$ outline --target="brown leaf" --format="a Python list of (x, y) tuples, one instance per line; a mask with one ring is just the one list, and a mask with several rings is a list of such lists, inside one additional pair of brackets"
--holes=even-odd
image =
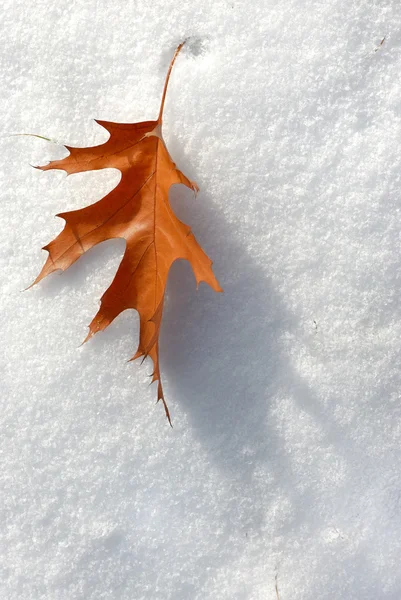
[(112, 238), (126, 239), (126, 248), (115, 278), (102, 297), (99, 310), (89, 326), (89, 333), (85, 341), (99, 331), (104, 330), (124, 309), (137, 309), (140, 319), (140, 337), (137, 351), (133, 358), (151, 356), (154, 366), (152, 381), (158, 381), (157, 399), (163, 402), (167, 418), (171, 422), (160, 379), (159, 354), (159, 337), (167, 277), (172, 263), (179, 259), (187, 259), (192, 266), (197, 283), (205, 281), (217, 292), (222, 291), (212, 271), (212, 262), (198, 244), (190, 228), (179, 220), (172, 211), (168, 198), (169, 190), (173, 184), (183, 184), (197, 193), (198, 189), (176, 166), (169, 154), (162, 136), (162, 116), (168, 83), (174, 62), (183, 44), (176, 49), (166, 77), (158, 120), (132, 124), (124, 124), (96, 121), (110, 133), (109, 139), (101, 145), (85, 148), (66, 147), (70, 154), (66, 157), (39, 168), (43, 170), (60, 169), (69, 174), (112, 167), (121, 170), (121, 180), (115, 189), (93, 205), (77, 210), (56, 215), (65, 220), (64, 230), (44, 248), (50, 254), (34, 284), (57, 269), (65, 270), (89, 249), (99, 243)]

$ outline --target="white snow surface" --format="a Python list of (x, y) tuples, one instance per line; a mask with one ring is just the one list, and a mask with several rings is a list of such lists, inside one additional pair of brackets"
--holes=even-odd
[[(1, 32), (1, 231), (0, 592), (1, 600), (276, 600), (276, 580), (281, 600), (399, 600), (401, 596), (401, 345), (401, 12), (398, 0), (252, 0), (140, 0), (116, 3), (99, 0), (45, 1), (3, 0)], [(41, 172), (30, 167), (67, 154), (61, 144), (84, 146), (99, 144), (109, 135), (92, 119), (129, 122), (156, 119), (166, 70), (176, 45), (188, 37), (172, 73), (164, 115), (164, 137), (175, 163), (201, 187), (197, 197), (175, 185), (170, 200), (178, 216), (189, 225), (211, 259), (225, 294), (216, 294), (203, 283), (198, 291), (188, 263), (175, 263), (170, 275), (162, 330), (160, 359), (164, 388), (174, 427), (170, 428), (148, 377), (152, 363), (127, 362), (137, 349), (138, 314), (127, 310), (103, 333), (80, 348), (101, 296), (113, 278), (123, 251), (123, 241), (107, 241), (85, 255), (64, 273), (58, 272), (27, 291), (47, 256), (41, 249), (64, 225), (53, 215), (94, 203), (117, 184), (120, 174), (115, 169), (66, 177), (62, 171)], [(60, 141), (60, 146), (31, 137), (11, 137), (17, 133), (36, 133)]]

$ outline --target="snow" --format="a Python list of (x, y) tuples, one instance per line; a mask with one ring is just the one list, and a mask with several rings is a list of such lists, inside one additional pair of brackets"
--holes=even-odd
[[(206, 0), (109, 3), (103, 0), (76, 0), (66, 4), (4, 0), (1, 24), (1, 261), (0, 438), (1, 475), (0, 518), (0, 597), (5, 600), (256, 600), (275, 599), (276, 575), (281, 600), (391, 600), (401, 598), (401, 479), (400, 466), (401, 420), (401, 155), (401, 18), (398, 2), (327, 0), (253, 0)], [(225, 293), (220, 296), (202, 284), (197, 292), (189, 265), (177, 262), (170, 275), (161, 344), (161, 373), (174, 427), (169, 427), (153, 387), (148, 387), (150, 364), (126, 363), (137, 347), (138, 321), (134, 311), (126, 311), (104, 332), (80, 348), (100, 298), (115, 274), (124, 244), (107, 241), (84, 256), (65, 273), (57, 273), (26, 292), (46, 258), (41, 248), (59, 232), (63, 223), (53, 215), (92, 203), (114, 187), (120, 175), (114, 170), (65, 177), (62, 172), (43, 173), (30, 167), (64, 155), (64, 148), (32, 137), (10, 137), (16, 133), (37, 133), (77, 147), (98, 144), (108, 136), (92, 119), (131, 122), (156, 118), (166, 69), (177, 44), (190, 37), (175, 65), (165, 107), (164, 136), (175, 162), (202, 189), (197, 198), (177, 187), (170, 198), (175, 211), (191, 228), (209, 256)]]

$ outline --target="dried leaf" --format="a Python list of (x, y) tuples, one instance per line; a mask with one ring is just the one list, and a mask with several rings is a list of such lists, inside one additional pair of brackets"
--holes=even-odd
[(222, 291), (212, 271), (212, 262), (198, 244), (190, 228), (179, 220), (172, 211), (168, 197), (172, 184), (183, 184), (195, 192), (199, 189), (176, 166), (169, 154), (162, 136), (162, 117), (167, 87), (174, 62), (183, 44), (176, 49), (166, 77), (158, 120), (132, 124), (124, 124), (96, 121), (110, 133), (109, 139), (101, 145), (85, 148), (66, 147), (70, 154), (66, 157), (39, 168), (43, 170), (60, 169), (70, 174), (113, 167), (121, 170), (121, 180), (114, 190), (93, 205), (77, 210), (56, 215), (66, 220), (63, 231), (44, 248), (50, 254), (34, 284), (57, 269), (65, 270), (83, 254), (98, 243), (114, 238), (126, 239), (126, 249), (115, 278), (102, 297), (99, 310), (89, 326), (89, 333), (85, 341), (99, 331), (104, 330), (124, 309), (137, 309), (140, 319), (140, 337), (137, 351), (132, 359), (149, 356), (153, 361), (152, 381), (158, 381), (157, 400), (162, 400), (167, 418), (171, 422), (161, 383), (159, 360), (159, 337), (167, 277), (172, 263), (180, 258), (190, 261), (197, 284), (204, 280), (217, 292)]

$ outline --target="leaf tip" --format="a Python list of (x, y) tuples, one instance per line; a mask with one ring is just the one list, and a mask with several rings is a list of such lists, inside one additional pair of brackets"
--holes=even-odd
[(160, 400), (162, 401), (165, 412), (165, 414), (172, 429), (173, 427), (169, 410), (166, 401), (165, 401), (161, 382), (159, 376), (157, 376), (158, 381), (158, 385), (157, 404)]
[(127, 360), (128, 363), (133, 361), (143, 356), (144, 353), (138, 349), (135, 354), (135, 355), (131, 357), (131, 358)]
[(81, 347), (92, 338), (95, 332), (90, 328), (89, 327), (89, 331), (87, 335), (80, 345), (77, 347)]
[(20, 291), (23, 292), (27, 291), (33, 287), (37, 282), (37, 280), (34, 281), (29, 285), (25, 288)]

